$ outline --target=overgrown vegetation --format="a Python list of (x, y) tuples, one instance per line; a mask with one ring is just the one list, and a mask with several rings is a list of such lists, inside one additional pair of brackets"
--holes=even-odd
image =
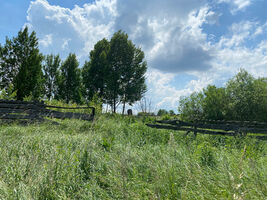
[(185, 133), (151, 129), (145, 126), (142, 122), (145, 118), (140, 120), (133, 117), (123, 117), (116, 115), (101, 116), (93, 122), (86, 122), (75, 120), (69, 120), (59, 121), (60, 125), (46, 124), (23, 126), (14, 124), (10, 125), (1, 124), (0, 135), (0, 199), (191, 199), (265, 199), (267, 192), (266, 184), (267, 170), (266, 141), (260, 141), (249, 138), (219, 137), (203, 135), (183, 137)]

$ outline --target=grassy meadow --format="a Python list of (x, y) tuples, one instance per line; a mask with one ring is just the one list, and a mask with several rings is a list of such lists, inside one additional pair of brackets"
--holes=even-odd
[(196, 138), (192, 135), (185, 137), (183, 132), (151, 129), (144, 124), (148, 119), (144, 118), (140, 119), (115, 115), (104, 115), (99, 117), (93, 122), (74, 120), (58, 120), (59, 125), (44, 123), (27, 125), (11, 124), (0, 124), (0, 199), (82, 199), (191, 199), (212, 199), (254, 200), (267, 199), (267, 169), (266, 142), (249, 138), (242, 138), (200, 135)]

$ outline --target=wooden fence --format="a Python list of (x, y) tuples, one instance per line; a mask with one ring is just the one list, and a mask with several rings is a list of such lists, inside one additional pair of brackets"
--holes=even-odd
[[(0, 100), (0, 120), (4, 120), (11, 121), (15, 120), (38, 121), (44, 121), (46, 116), (47, 117), (60, 119), (64, 119), (66, 118), (70, 119), (93, 120), (95, 115), (95, 108), (93, 107), (76, 107), (72, 108), (68, 107), (63, 107), (46, 105), (44, 102), (34, 101), (30, 102), (22, 101), (4, 100)], [(62, 112), (51, 109), (62, 109), (67, 110), (82, 109), (92, 109), (91, 114), (86, 114), (70, 112)]]
[(225, 135), (232, 136), (241, 135), (245, 135), (248, 133), (252, 134), (256, 134), (267, 135), (267, 123), (258, 122), (238, 121), (218, 121), (212, 120), (202, 121), (198, 121), (194, 123), (181, 121), (182, 120), (161, 120), (155, 122), (157, 123), (153, 124), (145, 124), (148, 126), (154, 128), (162, 129), (177, 130), (186, 131), (186, 135), (192, 132), (196, 135), (198, 134), (196, 133), (215, 135)]

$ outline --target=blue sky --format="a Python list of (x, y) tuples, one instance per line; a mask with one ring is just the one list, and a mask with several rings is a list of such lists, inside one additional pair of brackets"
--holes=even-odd
[(244, 68), (256, 77), (267, 76), (267, 0), (261, 0), (145, 0), (63, 0), (0, 0), (0, 43), (4, 45), (6, 35), (10, 38), (16, 35), (18, 31), (26, 25), (38, 34), (40, 51), (45, 54), (58, 52), (63, 60), (69, 52), (76, 53), (82, 66), (96, 42), (104, 38), (110, 38), (114, 32), (121, 29), (127, 33), (132, 41), (144, 50), (148, 64), (147, 81), (148, 87), (147, 98), (151, 99), (155, 110), (161, 108), (177, 110), (179, 98), (201, 89), (209, 84), (214, 84), (218, 86), (223, 86), (227, 80), (237, 73), (240, 68)]

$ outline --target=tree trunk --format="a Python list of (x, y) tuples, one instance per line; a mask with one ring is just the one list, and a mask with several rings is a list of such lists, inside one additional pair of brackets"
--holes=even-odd
[(116, 113), (116, 101), (114, 97), (113, 102), (113, 113)]
[(125, 101), (124, 99), (123, 106), (122, 115), (124, 115), (125, 109)]

